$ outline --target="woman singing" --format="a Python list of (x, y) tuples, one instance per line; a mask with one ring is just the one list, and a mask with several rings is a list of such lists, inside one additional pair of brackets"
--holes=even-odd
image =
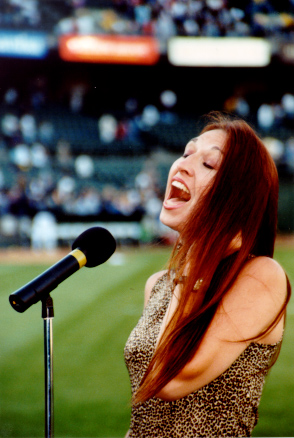
[(144, 313), (128, 339), (125, 349), (125, 359), (130, 375), (133, 397), (132, 414), (128, 437), (180, 438), (197, 437), (233, 437), (250, 436), (258, 420), (258, 408), (266, 374), (278, 356), (283, 335), (286, 306), (290, 297), (290, 284), (282, 268), (273, 258), (277, 223), (278, 177), (274, 162), (260, 139), (246, 122), (215, 114), (199, 136), (189, 141), (182, 156), (171, 166), (160, 219), (166, 225), (178, 232), (178, 239), (171, 256), (168, 270), (157, 273), (150, 277), (146, 284)]

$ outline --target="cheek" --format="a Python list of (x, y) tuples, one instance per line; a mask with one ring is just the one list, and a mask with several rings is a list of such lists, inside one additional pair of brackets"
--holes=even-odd
[(215, 175), (213, 171), (213, 174), (207, 174), (205, 175), (201, 178), (199, 178), (196, 184), (196, 194), (197, 192), (199, 196), (203, 194), (211, 188), (215, 179)]

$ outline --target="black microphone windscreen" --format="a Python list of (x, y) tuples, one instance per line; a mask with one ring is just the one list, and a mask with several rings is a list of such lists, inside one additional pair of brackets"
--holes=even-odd
[(110, 232), (104, 228), (100, 227), (93, 227), (88, 229), (79, 235), (75, 240), (72, 245), (72, 249), (80, 249), (85, 255), (87, 260), (86, 267), (94, 267), (103, 263), (109, 259), (114, 252), (116, 248), (116, 242), (114, 238)]

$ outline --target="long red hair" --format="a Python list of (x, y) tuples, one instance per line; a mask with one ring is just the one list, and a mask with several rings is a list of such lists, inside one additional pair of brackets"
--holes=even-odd
[[(201, 133), (216, 129), (223, 129), (227, 134), (223, 160), (211, 187), (203, 194), (194, 211), (185, 224), (172, 253), (169, 266), (169, 272), (173, 271), (178, 279), (185, 273), (186, 280), (182, 287), (178, 307), (164, 333), (138, 389), (134, 397), (134, 403), (142, 402), (153, 396), (180, 372), (185, 365), (194, 356), (213, 317), (223, 297), (232, 286), (249, 255), (273, 257), (277, 225), (277, 215), (279, 184), (277, 171), (273, 160), (262, 142), (251, 127), (243, 120), (230, 118), (220, 114), (214, 114)], [(239, 250), (228, 257), (227, 251), (233, 239), (238, 235), (242, 235), (242, 243)], [(288, 295), (285, 304), (275, 319), (263, 334), (272, 328), (279, 320), (283, 314), (290, 296), (290, 286), (288, 282)], [(200, 290), (192, 291), (197, 279), (203, 279)]]

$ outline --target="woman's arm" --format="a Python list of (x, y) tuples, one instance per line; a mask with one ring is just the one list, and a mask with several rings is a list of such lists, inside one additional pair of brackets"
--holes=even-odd
[(165, 400), (173, 400), (183, 397), (209, 383), (223, 373), (239, 356), (249, 344), (251, 339), (261, 343), (275, 343), (281, 339), (283, 331), (283, 318), (267, 335), (260, 338), (260, 334), (269, 327), (281, 309), (286, 298), (287, 286), (285, 273), (278, 263), (268, 257), (259, 257), (249, 261), (245, 266), (231, 289), (227, 293), (217, 311), (199, 348), (193, 358), (174, 379), (169, 382), (156, 396)]

